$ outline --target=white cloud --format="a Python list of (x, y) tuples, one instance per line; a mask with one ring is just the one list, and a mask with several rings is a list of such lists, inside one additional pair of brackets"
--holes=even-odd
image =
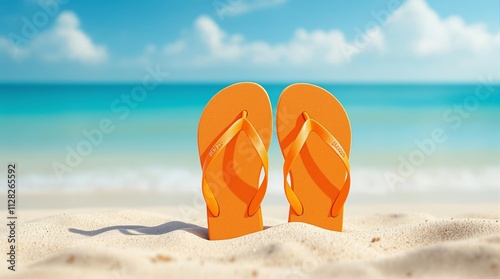
[(215, 10), (218, 16), (222, 19), (226, 16), (236, 16), (252, 12), (258, 10), (265, 9), (281, 5), (287, 2), (287, 0), (216, 0), (213, 2)]
[[(182, 52), (189, 53), (190, 61), (182, 60), (186, 62), (191, 62), (196, 65), (202, 65), (218, 63), (226, 63), (242, 61), (255, 65), (275, 65), (279, 64), (292, 65), (298, 65), (309, 63), (343, 64), (360, 51), (350, 54), (350, 50), (356, 47), (346, 40), (342, 32), (338, 30), (325, 31), (321, 30), (308, 31), (304, 29), (298, 29), (290, 41), (280, 44), (270, 44), (261, 41), (247, 42), (241, 34), (228, 34), (218, 26), (216, 22), (207, 16), (200, 16), (196, 20), (191, 34), (165, 46), (164, 48), (167, 55), (175, 56)], [(367, 49), (382, 47), (380, 36), (375, 36), (373, 40), (367, 45)]]
[(195, 25), (195, 29), (197, 37), (201, 41), (203, 45), (207, 47), (210, 53), (214, 58), (229, 59), (236, 58), (240, 57), (242, 53), (242, 49), (243, 37), (237, 34), (235, 35), (229, 36), (223, 31), (219, 27), (213, 20), (206, 16), (201, 16), (196, 20)]
[(5, 38), (0, 37), (0, 49), (4, 49), (12, 58), (21, 57), (31, 57), (45, 61), (53, 62), (64, 61), (76, 61), (85, 64), (96, 64), (107, 60), (107, 51), (105, 46), (94, 44), (89, 36), (80, 29), (80, 22), (77, 16), (73, 12), (65, 11), (60, 13), (56, 20), (54, 25), (49, 29), (42, 31), (24, 46), (15, 47)]
[(489, 54), (493, 51), (498, 51), (500, 34), (489, 34), (483, 24), (475, 24), (467, 25), (461, 17), (457, 16), (453, 16), (443, 19), (422, 0), (410, 0), (400, 7), (387, 22), (387, 29), (385, 32), (388, 38), (393, 40), (388, 42), (394, 48), (398, 46), (397, 42), (403, 42), (406, 48), (418, 56), (422, 56), (441, 55), (459, 51), (469, 55), (477, 55), (486, 52)]
[[(360, 27), (362, 34), (358, 32), (355, 38), (349, 41), (341, 30), (307, 30), (299, 27), (287, 42), (273, 44), (262, 41), (248, 41), (242, 34), (230, 34), (220, 28), (216, 22), (207, 16), (201, 16), (195, 20), (193, 28), (174, 42), (166, 45), (163, 53), (171, 66), (186, 67), (193, 69), (209, 69), (232, 66), (241, 71), (245, 69), (269, 71), (273, 75), (279, 76), (277, 69), (284, 73), (294, 70), (299, 77), (301, 69), (303, 76), (346, 76), (351, 74), (351, 79), (426, 80), (440, 79), (475, 80), (480, 75), (492, 74), (498, 75), (500, 55), (500, 34), (491, 34), (483, 24), (468, 24), (459, 16), (442, 18), (423, 0), (409, 0), (399, 7), (386, 21), (365, 25), (373, 27), (367, 31)], [(378, 19), (374, 18), (370, 23), (375, 23)]]
[(18, 60), (21, 59), (26, 56), (26, 51), (23, 49), (12, 44), (11, 43), (7, 38), (1, 37), (0, 38), (0, 52), (4, 51), (5, 53), (14, 59)]

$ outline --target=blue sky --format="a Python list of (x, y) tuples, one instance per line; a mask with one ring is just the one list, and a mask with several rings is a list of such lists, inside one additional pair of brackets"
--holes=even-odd
[(239, 80), (278, 81), (389, 82), (473, 82), (479, 79), (490, 79), (498, 81), (500, 57), (500, 5), (498, 0), (435, 0), (385, 0), (357, 1), (245, 0), (104, 1), (53, 0), (5, 0), (0, 3), (0, 81), (138, 81), (146, 74), (145, 66), (157, 66), (170, 73), (169, 81), (234, 81)]

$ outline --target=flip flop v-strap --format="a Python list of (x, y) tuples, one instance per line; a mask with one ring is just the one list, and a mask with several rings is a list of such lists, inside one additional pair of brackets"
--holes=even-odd
[(203, 162), (202, 171), (202, 188), (203, 196), (206, 202), (209, 211), (214, 217), (218, 217), (220, 213), (220, 208), (216, 198), (209, 185), (206, 178), (206, 171), (214, 160), (228, 144), (233, 139), (242, 131), (246, 134), (257, 153), (262, 163), (262, 167), (264, 170), (264, 177), (249, 205), (247, 210), (249, 216), (253, 216), (259, 208), (267, 190), (268, 178), (268, 157), (266, 148), (262, 140), (253, 125), (247, 118), (247, 111), (242, 111), (241, 116), (230, 125), (215, 142), (215, 145), (210, 150), (208, 155)]
[(350, 170), (349, 159), (341, 144), (339, 142), (326, 128), (317, 121), (310, 117), (307, 112), (303, 112), (303, 116), (305, 121), (286, 155), (283, 170), (285, 194), (294, 212), (300, 217), (304, 212), (304, 207), (296, 194), (293, 190), (288, 182), (288, 177), (290, 173), (292, 166), (306, 142), (311, 132), (316, 133), (335, 153), (342, 161), (345, 168), (346, 174), (344, 183), (340, 189), (338, 195), (334, 200), (330, 211), (331, 217), (337, 217), (343, 207), (348, 195), (350, 187)]

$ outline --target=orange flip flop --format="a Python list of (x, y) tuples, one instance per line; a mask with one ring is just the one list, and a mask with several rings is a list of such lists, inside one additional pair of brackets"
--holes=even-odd
[[(260, 206), (266, 192), (268, 179), (268, 159), (267, 154), (272, 136), (272, 110), (268, 95), (262, 87), (254, 83), (245, 82), (232, 85), (223, 89), (214, 96), (206, 106), (201, 116), (198, 129), (198, 146), (202, 168), (202, 192), (207, 205), (208, 235), (210, 240), (228, 239), (263, 230), (262, 216)], [(260, 183), (260, 175), (263, 168), (265, 177)]]
[(350, 175), (349, 158), (351, 143), (351, 130), (348, 117), (343, 107), (335, 97), (323, 88), (309, 84), (294, 84), (284, 89), (280, 97), (277, 109), (277, 132), (280, 146), (285, 159), (283, 168), (285, 193), (290, 205), (289, 222), (302, 222), (307, 223), (330, 230), (342, 231), (343, 217), (343, 208), (349, 192), (350, 184)]

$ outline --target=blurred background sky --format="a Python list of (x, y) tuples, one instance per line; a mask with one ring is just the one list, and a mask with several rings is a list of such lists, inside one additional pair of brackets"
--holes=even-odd
[(234, 81), (244, 79), (275, 81), (293, 81), (297, 79), (310, 81), (347, 82), (371, 81), (380, 82), (476, 82), (480, 76), (491, 76), (498, 81), (500, 55), (499, 18), (500, 2), (496, 0), (464, 0), (416, 1), (390, 0), (354, 1), (244, 0), (154, 0), (150, 1), (4, 0), (0, 4), (0, 81), (138, 81), (143, 77), (145, 66), (159, 64), (163, 70), (170, 73), (169, 81)]

